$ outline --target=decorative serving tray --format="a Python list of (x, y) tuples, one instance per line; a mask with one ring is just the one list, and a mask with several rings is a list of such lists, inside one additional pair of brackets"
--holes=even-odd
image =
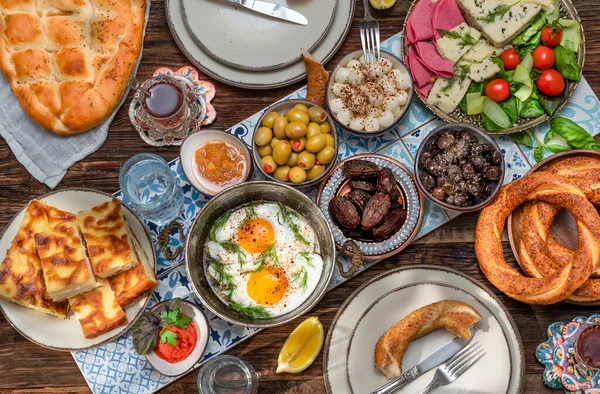
[[(256, 334), (259, 330), (230, 324), (217, 317), (203, 307), (194, 295), (185, 272), (183, 251), (184, 241), (194, 218), (208, 199), (192, 188), (184, 176), (178, 158), (170, 163), (171, 168), (184, 192), (184, 209), (172, 226), (167, 227), (168, 232), (151, 222), (146, 222), (158, 256), (157, 271), (160, 284), (151, 297), (149, 307), (160, 301), (174, 297), (181, 297), (195, 303), (206, 313), (210, 326), (210, 337), (203, 361), (223, 352)], [(139, 356), (132, 347), (131, 330), (116, 341), (90, 350), (73, 352), (73, 356), (92, 392), (106, 394), (153, 393), (180, 378), (163, 376), (151, 367), (144, 357)], [(362, 153), (374, 152), (392, 157), (412, 170), (416, 151), (420, 143), (428, 133), (442, 123), (439, 119), (418, 100), (413, 100), (410, 109), (395, 130), (378, 137), (362, 138), (339, 131), (339, 160)], [(572, 119), (591, 133), (600, 130), (597, 119), (600, 119), (600, 102), (583, 79), (572, 99), (559, 115)], [(520, 178), (536, 163), (533, 158), (533, 149), (520, 147), (505, 136), (498, 136), (497, 140), (507, 163), (505, 182)], [(425, 200), (423, 221), (417, 239), (441, 226), (459, 214), (447, 211)], [(251, 147), (253, 129), (262, 112), (258, 112), (227, 130), (240, 137)], [(382, 43), (382, 49), (399, 56), (402, 43), (400, 33)], [(329, 288), (335, 287), (346, 280), (336, 270)], [(541, 140), (549, 128), (548, 121), (534, 129)], [(305, 97), (306, 88), (301, 88), (283, 99)], [(124, 199), (122, 192), (117, 192), (114, 197)], [(316, 188), (307, 194), (314, 199)], [(377, 262), (367, 262), (367, 268)], [(261, 179), (256, 172), (253, 179)], [(346, 260), (346, 270), (351, 265)]]

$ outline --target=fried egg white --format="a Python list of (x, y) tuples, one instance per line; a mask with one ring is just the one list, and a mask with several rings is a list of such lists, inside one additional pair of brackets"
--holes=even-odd
[[(318, 284), (323, 268), (323, 261), (319, 254), (314, 231), (307, 222), (290, 208), (285, 208), (289, 215), (283, 215), (279, 205), (272, 203), (256, 203), (230, 212), (229, 216), (211, 229), (211, 239), (206, 246), (208, 256), (219, 264), (233, 290), (227, 293), (228, 301), (247, 307), (260, 306), (272, 316), (278, 316), (289, 312), (300, 306), (310, 295)], [(208, 271), (215, 280), (223, 285), (223, 280), (213, 266), (209, 264)], [(291, 226), (295, 227), (300, 237), (294, 233)], [(301, 236), (306, 242), (301, 241)]]

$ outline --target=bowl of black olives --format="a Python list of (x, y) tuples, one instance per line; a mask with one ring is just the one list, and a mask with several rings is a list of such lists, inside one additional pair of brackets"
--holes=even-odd
[(415, 161), (415, 172), (418, 186), (421, 191), (430, 201), (449, 210), (463, 212), (470, 212), (480, 210), (494, 199), (503, 184), (505, 172), (504, 159), (498, 145), (490, 136), (476, 128), (466, 124), (444, 124), (434, 130), (426, 137), (418, 149)]

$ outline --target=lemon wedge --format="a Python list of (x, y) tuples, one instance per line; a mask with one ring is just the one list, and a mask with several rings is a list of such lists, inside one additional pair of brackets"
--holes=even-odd
[(383, 10), (391, 8), (396, 2), (396, 0), (369, 0), (371, 6), (378, 10)]
[(320, 352), (324, 341), (324, 329), (318, 317), (311, 317), (306, 319), (289, 335), (280, 352), (278, 358), (278, 365), (276, 373), (284, 372), (295, 373), (301, 372), (308, 368), (314, 361)]

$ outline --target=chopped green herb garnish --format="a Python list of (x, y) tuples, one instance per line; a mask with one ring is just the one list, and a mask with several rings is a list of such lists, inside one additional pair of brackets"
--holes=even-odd
[(297, 283), (295, 282), (299, 282), (299, 288), (302, 289), (303, 293), (305, 293), (307, 289), (307, 285), (308, 277), (307, 271), (304, 266), (300, 271), (295, 272), (292, 276), (292, 282)]
[(244, 305), (231, 301), (228, 303), (231, 307), (248, 316), (253, 320), (266, 319), (271, 317), (271, 313), (262, 306), (248, 306)]
[(161, 315), (162, 320), (164, 321), (166, 325), (172, 325), (179, 328), (183, 329), (187, 328), (192, 319), (191, 317), (185, 316), (181, 313), (181, 309), (176, 309), (178, 310), (163, 311)]
[(160, 334), (160, 339), (162, 343), (167, 343), (172, 346), (177, 346), (177, 341), (176, 343), (177, 337), (178, 337), (176, 333), (168, 329), (164, 329)]
[(236, 253), (240, 267), (242, 267), (245, 263), (246, 254), (245, 253), (239, 245), (235, 243), (228, 240), (224, 240), (226, 241), (222, 241), (218, 242), (221, 247), (227, 251)]
[(301, 234), (297, 224), (292, 221), (292, 216), (298, 218), (298, 214), (295, 212), (290, 210), (282, 204), (278, 202), (279, 210), (277, 215), (277, 219), (280, 224), (287, 223), (294, 235), (297, 240), (308, 246), (311, 245)]
[(258, 215), (256, 211), (256, 204), (253, 202), (251, 202), (244, 208), (245, 212), (245, 217), (243, 221), (239, 224), (239, 228), (241, 228), (248, 222), (253, 219), (257, 217)]
[(476, 45), (477, 41), (468, 31), (462, 34), (457, 31), (450, 31), (442, 29), (437, 29), (440, 34), (444, 36), (455, 40), (459, 40), (458, 44), (461, 48), (461, 49), (467, 46), (471, 46)]
[(263, 269), (264, 266), (269, 258), (271, 261), (273, 266), (278, 266), (280, 262), (279, 261), (276, 251), (276, 243), (273, 243), (268, 249), (264, 251), (256, 261), (257, 267), (252, 270), (245, 272), (257, 272)]
[(234, 281), (232, 276), (226, 272), (223, 264), (215, 260), (210, 260), (210, 266), (220, 278), (215, 278), (223, 288), (227, 289), (227, 298), (230, 299), (237, 286)]
[(211, 228), (209, 236), (212, 241), (216, 242), (216, 233), (224, 227), (229, 218), (230, 218), (231, 214), (230, 212), (227, 212), (224, 214), (216, 220), (215, 221), (212, 228)]
[(311, 255), (309, 252), (303, 251), (305, 252), (300, 252), (300, 256), (304, 258), (306, 261), (308, 266), (312, 268), (313, 269), (315, 269), (315, 267), (312, 261)]
[(470, 72), (470, 64), (457, 64), (454, 69), (454, 76), (448, 80), (447, 84), (442, 88), (442, 92), (446, 92), (457, 82), (462, 85), (464, 81), (468, 76)]
[(487, 15), (477, 18), (481, 21), (485, 23), (492, 23), (498, 18), (502, 18), (505, 14), (509, 12), (511, 8), (521, 2), (521, 0), (517, 0), (515, 3), (507, 5), (504, 4), (498, 5), (491, 11)]

